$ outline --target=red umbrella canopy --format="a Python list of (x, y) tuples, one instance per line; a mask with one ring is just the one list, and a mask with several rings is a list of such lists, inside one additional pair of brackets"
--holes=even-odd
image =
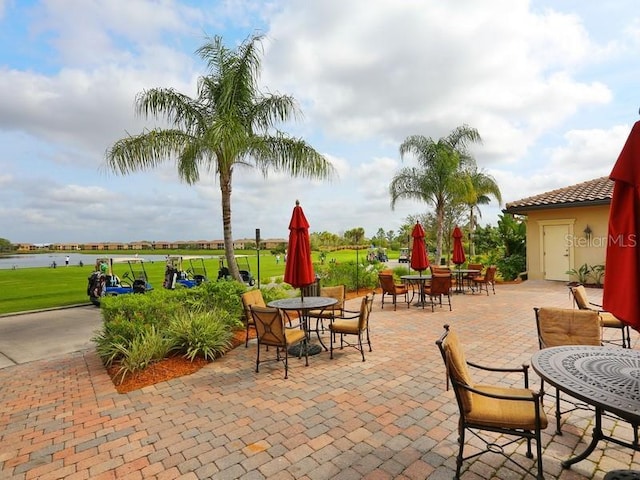
[(603, 295), (603, 308), (625, 323), (640, 331), (640, 303), (637, 298), (640, 291), (640, 252), (638, 248), (638, 241), (640, 233), (640, 123), (636, 121), (609, 177), (614, 183), (612, 200), (610, 205), (606, 259), (606, 276)]
[(457, 225), (453, 231), (452, 235), (454, 240), (453, 249), (453, 255), (452, 260), (454, 264), (459, 265), (463, 264), (466, 260), (464, 249), (462, 243), (462, 233), (459, 227)]
[(417, 222), (412, 231), (413, 246), (410, 263), (412, 269), (420, 272), (427, 269), (429, 266), (428, 254), (427, 253), (425, 241), (425, 233), (423, 228), (419, 222)]
[(284, 281), (295, 288), (300, 288), (313, 284), (316, 280), (312, 262), (309, 235), (309, 224), (297, 199), (289, 226), (290, 231), (285, 270)]

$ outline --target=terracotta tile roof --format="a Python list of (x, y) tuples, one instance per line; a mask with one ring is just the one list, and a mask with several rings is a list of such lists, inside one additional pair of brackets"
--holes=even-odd
[(507, 203), (504, 212), (520, 214), (528, 211), (555, 208), (565, 208), (578, 206), (597, 205), (606, 205), (610, 203), (613, 191), (614, 182), (607, 177), (602, 177), (591, 180), (574, 185), (554, 190), (512, 202)]

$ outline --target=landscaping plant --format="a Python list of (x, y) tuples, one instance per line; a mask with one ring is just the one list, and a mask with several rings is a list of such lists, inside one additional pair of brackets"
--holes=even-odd
[(237, 327), (237, 320), (232, 318), (229, 313), (219, 308), (211, 310), (202, 310), (190, 311), (184, 310), (176, 315), (171, 321), (167, 332), (174, 349), (192, 362), (197, 356), (211, 361), (220, 356), (230, 348), (234, 327)]

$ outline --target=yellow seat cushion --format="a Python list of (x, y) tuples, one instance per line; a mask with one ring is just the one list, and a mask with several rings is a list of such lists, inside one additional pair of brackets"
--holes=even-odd
[(602, 326), (610, 328), (618, 328), (622, 329), (626, 325), (622, 321), (617, 318), (612, 314), (608, 312), (600, 312), (599, 315), (601, 320)]
[(333, 324), (329, 325), (330, 330), (336, 333), (353, 334), (359, 334), (358, 323), (358, 319), (355, 320), (334, 320)]
[[(529, 402), (498, 399), (473, 393), (472, 409), (466, 415), (467, 422), (484, 426), (506, 428), (519, 428), (527, 430), (536, 430), (535, 402)], [(515, 396), (526, 398), (533, 398), (533, 393), (528, 389), (522, 388), (500, 387), (481, 385), (476, 385), (475, 389), (491, 394)], [(548, 423), (544, 410), (540, 407), (540, 420), (542, 429), (546, 428)]]
[(286, 339), (288, 345), (294, 344), (300, 341), (304, 338), (305, 334), (304, 330), (297, 328), (286, 328), (284, 332)]

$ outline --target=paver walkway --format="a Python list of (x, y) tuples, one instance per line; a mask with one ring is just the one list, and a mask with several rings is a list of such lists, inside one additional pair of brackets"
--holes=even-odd
[[(290, 359), (289, 379), (284, 381), (282, 364), (266, 363), (255, 373), (255, 343), (237, 349), (193, 375), (149, 387), (127, 394), (117, 394), (93, 350), (0, 370), (0, 478), (5, 479), (261, 479), (452, 479), (455, 466), (458, 411), (452, 391), (445, 391), (444, 367), (435, 343), (445, 323), (456, 326), (470, 360), (498, 366), (523, 364), (538, 349), (533, 306), (573, 307), (565, 284), (530, 281), (513, 285), (497, 285), (496, 295), (454, 295), (452, 311), (402, 307), (381, 309), (378, 295), (371, 318), (373, 350), (363, 363), (356, 349), (337, 351), (333, 361), (326, 352), (310, 358), (308, 368), (298, 358)], [(559, 461), (584, 448), (590, 437), (592, 415), (585, 411), (564, 416), (563, 436), (554, 435), (553, 420), (543, 434), (545, 478), (578, 479), (602, 479), (607, 471), (624, 468), (640, 469), (640, 456), (627, 449), (605, 441), (584, 461), (565, 471)], [(464, 464), (462, 479), (525, 479), (496, 453), (479, 457)], [(603, 428), (630, 440), (631, 429), (626, 423), (607, 420)], [(532, 465), (521, 446), (514, 454), (522, 463)], [(552, 419), (553, 401), (544, 402)], [(598, 291), (589, 291), (592, 301), (598, 301)], [(498, 381), (502, 379), (475, 377), (479, 381)], [(540, 382), (532, 371), (533, 388)], [(352, 299), (351, 309), (360, 303)]]

